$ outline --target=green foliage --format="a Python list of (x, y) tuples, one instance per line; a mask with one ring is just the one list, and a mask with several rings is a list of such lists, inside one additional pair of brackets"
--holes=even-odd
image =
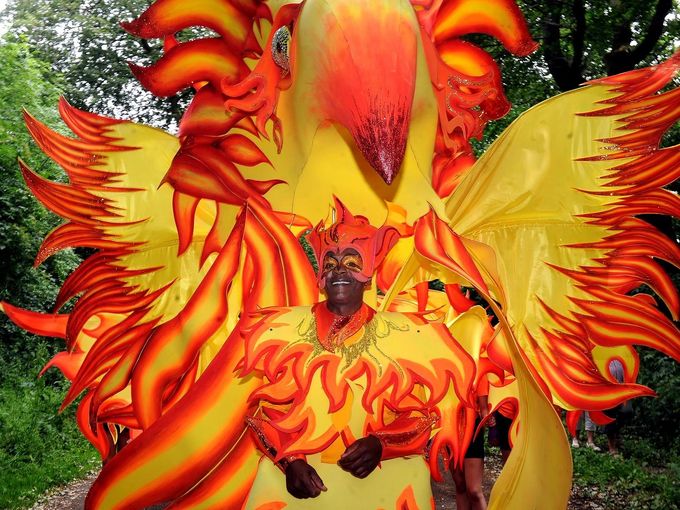
[(657, 392), (658, 397), (654, 398), (635, 399), (634, 404), (635, 417), (629, 428), (631, 432), (642, 438), (646, 438), (656, 447), (651, 450), (652, 455), (644, 460), (659, 463), (659, 456), (669, 449), (680, 452), (680, 436), (678, 436), (678, 423), (680, 423), (680, 395), (677, 389), (680, 378), (680, 365), (672, 359), (657, 351), (646, 348), (639, 348), (640, 364), (639, 383), (648, 386)]
[[(60, 284), (80, 260), (70, 251), (58, 254), (36, 269), (32, 268), (33, 260), (45, 235), (59, 223), (59, 218), (48, 211), (32, 196), (22, 178), (16, 158), (21, 157), (31, 167), (45, 177), (54, 180), (65, 180), (63, 171), (46, 158), (33, 142), (24, 125), (21, 112), (24, 107), (49, 124), (57, 125), (56, 105), (60, 91), (56, 86), (43, 81), (44, 64), (32, 57), (26, 43), (2, 43), (0, 47), (0, 172), (0, 267), (4, 268), (0, 276), (0, 299), (23, 307), (45, 311), (53, 304)], [(11, 324), (5, 316), (0, 315), (0, 337), (2, 341), (0, 360), (6, 363), (11, 359), (32, 360), (35, 338)]]
[[(582, 0), (569, 0), (565, 1), (547, 0), (536, 2), (529, 0), (519, 0), (518, 3), (528, 22), (529, 28), (535, 39), (542, 43), (540, 53), (545, 56), (554, 51), (564, 58), (566, 65), (577, 65), (583, 78), (587, 80), (642, 66), (656, 64), (670, 56), (677, 45), (680, 26), (677, 16), (662, 16), (658, 34), (655, 30), (655, 14), (657, 10), (673, 12), (672, 0), (588, 0), (586, 9), (581, 9), (586, 3)], [(624, 69), (616, 68), (612, 61), (618, 52), (630, 55), (637, 50), (639, 60), (626, 62), (633, 65)], [(559, 31), (556, 49), (551, 47), (549, 27), (556, 24)]]
[(127, 65), (128, 60), (143, 65), (149, 65), (161, 56), (162, 42), (141, 40), (126, 33), (120, 26), (120, 22), (137, 18), (152, 3), (145, 0), (106, 1), (84, 0), (10, 0), (3, 16), (10, 28), (7, 36), (10, 41), (25, 40), (33, 56), (50, 65), (43, 77), (48, 81), (53, 81), (55, 76), (63, 76), (63, 93), (74, 106), (118, 118), (125, 118), (173, 130), (186, 106), (189, 92), (170, 98), (156, 98), (140, 86), (131, 73)]
[[(29, 505), (51, 486), (65, 483), (94, 469), (100, 464), (95, 451), (80, 434), (75, 424), (73, 405), (60, 415), (57, 411), (66, 391), (66, 385), (58, 374), (51, 373), (41, 379), (26, 376), (26, 364), (13, 362), (3, 366), (3, 380), (0, 390), (0, 508), (16, 508)], [(32, 366), (34, 373), (50, 356), (50, 349), (43, 343), (38, 343), (33, 350), (34, 358)]]
[[(489, 52), (499, 64), (506, 94), (512, 105), (511, 111), (502, 119), (490, 123), (486, 129), (482, 140), (472, 142), (476, 153), (481, 154), (520, 113), (566, 89), (556, 66), (556, 62), (568, 67), (568, 73), (572, 74), (573, 87), (586, 81), (642, 66), (658, 64), (670, 56), (680, 45), (680, 17), (671, 15), (666, 17), (659, 37), (655, 39), (653, 31), (653, 20), (657, 4), (668, 4), (671, 0), (601, 0), (589, 1), (582, 20), (578, 20), (579, 7), (584, 5), (583, 0), (546, 0), (538, 2), (531, 0), (517, 0), (518, 5), (525, 17), (530, 32), (539, 45), (539, 49), (528, 57), (518, 58), (510, 55), (499, 42), (488, 36), (475, 35), (465, 38)], [(614, 69), (611, 62), (614, 49), (627, 56), (644, 42), (652, 47), (647, 54), (641, 55), (638, 61), (632, 57), (618, 64), (629, 64), (623, 69)], [(559, 25), (559, 37), (552, 50), (546, 28)], [(665, 145), (672, 139), (676, 139), (677, 135), (667, 135)], [(579, 59), (574, 53), (583, 53)]]
[[(26, 187), (17, 164), (18, 155), (42, 175), (53, 180), (65, 180), (63, 171), (47, 159), (32, 141), (23, 123), (22, 107), (53, 126), (57, 124), (56, 106), (60, 90), (57, 86), (44, 80), (46, 65), (33, 57), (25, 43), (4, 43), (0, 47), (0, 265), (0, 300), (35, 310), (48, 310), (53, 304), (60, 284), (80, 260), (70, 251), (55, 255), (39, 268), (33, 270), (32, 263), (43, 237), (59, 223), (59, 219), (41, 206)], [(61, 415), (56, 414), (66, 389), (63, 377), (54, 369), (42, 379), (36, 379), (40, 369), (63, 344), (38, 338), (14, 326), (4, 315), (0, 314), (0, 413), (0, 509), (30, 502), (49, 486), (67, 481), (91, 469), (94, 451), (76, 430), (72, 408)]]
[[(4, 43), (0, 45), (0, 150), (0, 258), (3, 271), (0, 275), (0, 299), (23, 306), (44, 310), (53, 303), (60, 282), (73, 268), (77, 260), (71, 252), (56, 256), (39, 269), (32, 269), (32, 258), (37, 253), (42, 237), (58, 224), (58, 218), (42, 207), (31, 194), (24, 182), (17, 163), (17, 157), (21, 156), (28, 164), (46, 177), (57, 180), (64, 178), (63, 172), (53, 164), (35, 147), (23, 123), (20, 109), (25, 108), (52, 124), (56, 123), (56, 105), (59, 89), (42, 81), (43, 64), (32, 57), (25, 44)], [(2, 357), (21, 355), (25, 352), (29, 337), (10, 324), (3, 316), (0, 320), (0, 336), (3, 340)]]
[(607, 509), (618, 509), (622, 508), (656, 510), (664, 509), (669, 510), (678, 509), (680, 500), (680, 460), (676, 452), (668, 460), (668, 466), (664, 469), (656, 469), (649, 466), (637, 457), (638, 449), (645, 450), (651, 448), (645, 441), (637, 440), (624, 442), (623, 452), (626, 458), (616, 458), (604, 453), (596, 453), (587, 448), (573, 449), (574, 461), (574, 483), (592, 493), (597, 494)]

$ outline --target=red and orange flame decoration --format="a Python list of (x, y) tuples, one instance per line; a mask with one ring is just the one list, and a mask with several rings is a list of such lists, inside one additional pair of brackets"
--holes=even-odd
[[(40, 202), (67, 221), (47, 236), (36, 258), (36, 265), (63, 248), (88, 247), (97, 250), (63, 284), (52, 315), (1, 305), (11, 320), (33, 333), (65, 339), (66, 348), (44, 367), (57, 366), (72, 383), (64, 407), (83, 394), (77, 413), (78, 425), (106, 462), (86, 501), (87, 509), (134, 509), (172, 500), (171, 508), (240, 508), (253, 480), (259, 456), (243, 424), (262, 382), (239, 372), (249, 354), (246, 338), (261, 308), (311, 305), (319, 300), (315, 278), (298, 238), (327, 213), (335, 195), (367, 223), (393, 225), (400, 239), (377, 266), (376, 286), (366, 296), (378, 309), (409, 311), (455, 330), (457, 317), (471, 305), (457, 285), (476, 287), (500, 321), (495, 334), (460, 340), (477, 364), (477, 374), (489, 372), (506, 400), (518, 401), (520, 427), (514, 438), (516, 447), (491, 499), (491, 508), (525, 508), (533, 503), (558, 508), (568, 495), (569, 454), (552, 402), (570, 410), (602, 410), (652, 390), (634, 384), (639, 364), (633, 345), (650, 346), (680, 360), (680, 334), (647, 294), (626, 294), (642, 283), (656, 291), (677, 319), (680, 312), (677, 290), (654, 258), (680, 265), (679, 247), (637, 216), (643, 214), (680, 215), (678, 196), (662, 188), (677, 178), (678, 147), (659, 148), (661, 136), (678, 118), (678, 89), (660, 93), (680, 67), (678, 56), (659, 66), (593, 82), (579, 91), (549, 100), (522, 115), (476, 163), (469, 139), (480, 136), (487, 122), (507, 113), (498, 67), (489, 55), (463, 38), (472, 32), (494, 36), (514, 55), (526, 55), (536, 48), (516, 4), (509, 0), (309, 0), (273, 7), (263, 0), (157, 0), (135, 21), (122, 24), (135, 37), (164, 39), (166, 54), (150, 67), (130, 66), (134, 75), (154, 94), (167, 97), (192, 86), (196, 93), (181, 122), (177, 137), (150, 128), (79, 111), (61, 100), (59, 113), (75, 137), (60, 136), (26, 113), (26, 124), (40, 148), (66, 170), (68, 184), (48, 182), (21, 163), (26, 183)], [(606, 371), (610, 360), (619, 358), (625, 366), (625, 384), (616, 384)], [(212, 36), (179, 42), (176, 34), (191, 27), (207, 27)], [(426, 359), (408, 373), (423, 379), (433, 376)], [(531, 475), (539, 470), (548, 489), (537, 494)], [(411, 508), (415, 495), (400, 487), (402, 508)], [(433, 278), (445, 283), (445, 294), (427, 288)], [(73, 297), (77, 299), (71, 313), (58, 313)], [(443, 381), (430, 381), (433, 392)]]

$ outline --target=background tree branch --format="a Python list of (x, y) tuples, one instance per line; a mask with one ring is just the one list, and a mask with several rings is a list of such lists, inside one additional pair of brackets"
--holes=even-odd
[(603, 56), (606, 66), (607, 75), (613, 75), (633, 69), (645, 59), (654, 49), (664, 32), (666, 19), (673, 7), (673, 0), (657, 0), (654, 13), (641, 41), (633, 46), (633, 34), (631, 21), (627, 20), (621, 24), (612, 41), (611, 51)]
[[(575, 58), (570, 58), (566, 56), (562, 48), (563, 12), (563, 2), (556, 0), (545, 0), (545, 7), (543, 29), (544, 38), (542, 47), (546, 64), (558, 87), (562, 92), (576, 88), (584, 81), (581, 71), (582, 46), (580, 46), (581, 53)], [(585, 19), (580, 36), (582, 40), (585, 33)], [(573, 32), (572, 41), (579, 35), (577, 30)], [(573, 11), (577, 10), (572, 3)], [(577, 0), (573, 3), (578, 3), (582, 0)]]

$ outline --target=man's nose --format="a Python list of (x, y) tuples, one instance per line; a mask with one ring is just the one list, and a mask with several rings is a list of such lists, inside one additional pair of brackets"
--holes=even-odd
[(347, 273), (347, 269), (344, 265), (340, 264), (338, 264), (334, 269), (333, 267), (333, 272), (339, 274), (345, 274)]

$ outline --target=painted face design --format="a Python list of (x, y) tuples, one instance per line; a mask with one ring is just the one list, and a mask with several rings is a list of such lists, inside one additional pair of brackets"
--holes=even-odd
[(328, 303), (329, 310), (342, 315), (349, 315), (348, 310), (352, 313), (361, 306), (366, 283), (359, 278), (363, 267), (363, 260), (360, 254), (353, 248), (346, 248), (341, 251), (328, 251), (324, 257), (321, 272)]
[(324, 257), (322, 271), (325, 275), (338, 268), (343, 268), (347, 271), (353, 273), (360, 273), (363, 268), (363, 262), (361, 256), (357, 254), (349, 254), (342, 257), (338, 260), (333, 254), (329, 253)]

